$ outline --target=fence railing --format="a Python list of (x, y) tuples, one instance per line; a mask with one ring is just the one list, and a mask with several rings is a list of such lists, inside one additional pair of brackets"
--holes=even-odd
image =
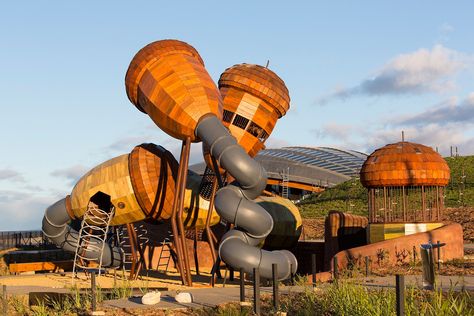
[(52, 245), (45, 236), (42, 231), (38, 230), (33, 231), (6, 231), (0, 232), (0, 249), (6, 249), (14, 247), (18, 248), (33, 247), (51, 247)]

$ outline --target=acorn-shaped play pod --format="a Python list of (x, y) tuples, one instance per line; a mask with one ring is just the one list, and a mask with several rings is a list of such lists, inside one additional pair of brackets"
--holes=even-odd
[(191, 141), (198, 141), (194, 133), (198, 122), (204, 115), (211, 113), (220, 118), (222, 117), (222, 99), (215, 84), (205, 69), (203, 61), (196, 50), (186, 43), (175, 40), (162, 40), (147, 45), (136, 54), (130, 64), (125, 80), (127, 94), (131, 102), (141, 111), (148, 114), (155, 124), (172, 137), (183, 140), (190, 136)]
[[(69, 199), (67, 199), (67, 207), (70, 214), (77, 218), (81, 218), (87, 209), (90, 201), (94, 203), (101, 209), (108, 211), (113, 205), (115, 213), (110, 225), (120, 225), (145, 219), (157, 221), (169, 219), (172, 215), (178, 167), (178, 163), (171, 153), (160, 146), (152, 144), (142, 144), (135, 147), (130, 154), (125, 154), (102, 163), (91, 170), (80, 179), (73, 189)], [(201, 228), (205, 226), (209, 202), (198, 196), (200, 181), (191, 176), (187, 180), (185, 192), (183, 219), (186, 227), (196, 227)], [(221, 220), (214, 210), (211, 216), (211, 224), (215, 224)]]
[(239, 64), (226, 69), (220, 77), (218, 84), (223, 100), (223, 121), (225, 126), (228, 127), (231, 133), (252, 158), (264, 147), (264, 143), (268, 137), (272, 132), (277, 120), (286, 114), (290, 105), (290, 99), (288, 90), (283, 80), (268, 68), (252, 64)]
[(169, 218), (172, 213), (172, 204), (174, 196), (175, 180), (177, 176), (178, 164), (170, 152), (159, 146), (152, 144), (142, 144), (134, 148), (132, 152), (109, 160), (95, 167), (82, 177), (73, 188), (70, 199), (71, 203), (70, 207), (76, 218), (81, 218), (87, 209), (90, 200), (106, 211), (112, 206), (115, 208), (115, 215), (112, 220), (111, 225), (120, 225), (138, 221), (146, 218), (163, 219)]

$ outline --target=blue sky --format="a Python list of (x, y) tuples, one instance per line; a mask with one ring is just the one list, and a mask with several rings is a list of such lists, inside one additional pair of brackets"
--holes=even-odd
[[(188, 42), (198, 49), (214, 81), (228, 67), (241, 62), (264, 64), (270, 59), (270, 67), (287, 83), (291, 98), (291, 111), (278, 122), (267, 147), (292, 145), (340, 147), (368, 152), (387, 143), (397, 142), (403, 129), (408, 140), (432, 146), (447, 154), (451, 145), (458, 146), (461, 154), (474, 154), (474, 44), (472, 40), (474, 3), (467, 1), (436, 3), (429, 1), (360, 1), (349, 3), (338, 1), (317, 2), (235, 1), (230, 5), (223, 2), (131, 1), (12, 1), (0, 6), (0, 89), (2, 114), (0, 118), (0, 209), (1, 215), (0, 230), (39, 229), (44, 208), (70, 192), (76, 180), (89, 169), (106, 160), (129, 151), (136, 145), (146, 141), (160, 144), (177, 154), (180, 143), (162, 132), (127, 100), (124, 87), (124, 76), (131, 58), (141, 47), (155, 40), (173, 38)], [(192, 162), (200, 161), (200, 145), (193, 146)]]

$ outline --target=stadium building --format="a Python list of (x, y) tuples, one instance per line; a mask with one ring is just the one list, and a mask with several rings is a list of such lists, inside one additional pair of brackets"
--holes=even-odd
[[(267, 190), (289, 198), (293, 200), (297, 200), (309, 193), (314, 192), (319, 192), (325, 189), (359, 176), (359, 172), (363, 164), (367, 158), (366, 154), (355, 151), (324, 147), (298, 147), (285, 147), (277, 149), (268, 149), (262, 150), (256, 155), (255, 159), (262, 164), (267, 172), (268, 178), (268, 183)], [(204, 174), (205, 163), (201, 163), (189, 167), (191, 170), (199, 174)]]

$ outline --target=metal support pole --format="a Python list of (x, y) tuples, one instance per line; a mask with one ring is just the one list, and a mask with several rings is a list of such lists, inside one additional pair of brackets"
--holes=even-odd
[(215, 262), (217, 258), (217, 253), (216, 255), (215, 247), (210, 226), (212, 212), (214, 208), (215, 194), (217, 190), (217, 177), (213, 182), (211, 198), (210, 197), (208, 212), (206, 219), (205, 229), (208, 241), (208, 242), (211, 252), (213, 262)]
[(396, 308), (397, 316), (404, 316), (405, 314), (405, 305), (404, 307), (405, 301), (405, 288), (404, 275), (398, 275), (397, 273), (396, 278)]
[(311, 257), (311, 261), (312, 279), (312, 284), (314, 288), (316, 285), (316, 254), (312, 254)]
[(96, 311), (96, 305), (97, 299), (96, 294), (97, 296), (96, 289), (96, 272), (94, 271), (92, 271), (91, 276), (91, 285), (92, 303), (92, 310), (93, 312)]
[(292, 287), (295, 283), (294, 278), (293, 268), (293, 264), (290, 264), (290, 280)]
[(441, 259), (440, 254), (441, 256), (441, 247), (439, 239), (437, 242), (437, 261), (438, 273), (439, 273), (441, 266)]
[(244, 273), (244, 269), (242, 268), (240, 268), (240, 302), (245, 302), (245, 284)]
[(181, 149), (180, 162), (178, 172), (177, 180), (175, 184), (175, 194), (173, 202), (173, 210), (171, 218), (171, 224), (173, 235), (173, 242), (175, 247), (177, 258), (177, 264), (179, 271), (182, 283), (188, 285), (189, 280), (187, 276), (188, 271), (185, 264), (184, 257), (185, 257), (184, 250), (185, 245), (182, 242), (181, 235), (181, 231), (178, 226), (177, 217), (179, 217), (179, 202), (181, 194), (180, 193), (182, 186), (183, 179), (187, 173), (187, 166), (185, 166), (185, 148), (186, 142), (183, 140)]
[(178, 188), (179, 192), (174, 193), (179, 195), (177, 207), (177, 219), (178, 229), (180, 236), (182, 248), (182, 252), (184, 265), (186, 285), (188, 286), (192, 286), (192, 281), (190, 265), (186, 242), (185, 234), (185, 230), (183, 220), (183, 208), (186, 185), (187, 171), (189, 163), (189, 159), (191, 142), (190, 137), (187, 137), (183, 142), (180, 161), (182, 161), (183, 166), (179, 165), (183, 172), (180, 174), (181, 180)]
[(369, 267), (370, 260), (369, 256), (366, 256), (365, 259), (365, 273), (367, 278), (370, 274), (370, 270)]
[(333, 269), (334, 279), (337, 280), (338, 278), (338, 261), (336, 255), (333, 259)]
[(260, 315), (260, 277), (258, 268), (254, 268), (253, 271), (253, 283), (254, 305), (254, 312), (256, 315)]
[(277, 264), (273, 263), (272, 266), (272, 273), (273, 293), (273, 304), (275, 311), (278, 311), (279, 309), (279, 283), (277, 279), (278, 271), (278, 269)]
[(416, 264), (416, 248), (417, 247), (413, 246), (413, 264)]
[(3, 315), (6, 316), (8, 315), (8, 306), (7, 293), (7, 289), (6, 285), (3, 285), (2, 299), (3, 311)]

